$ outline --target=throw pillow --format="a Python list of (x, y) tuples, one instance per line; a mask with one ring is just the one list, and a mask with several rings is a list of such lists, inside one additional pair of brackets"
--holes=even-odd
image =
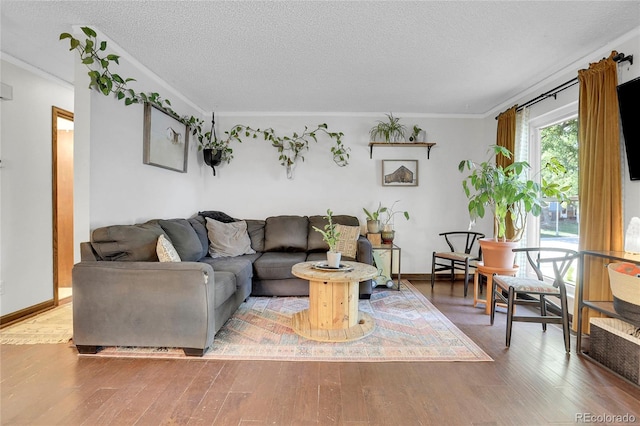
[(337, 224), (336, 226), (336, 230), (339, 234), (339, 238), (336, 246), (336, 250), (341, 253), (346, 257), (355, 258), (357, 254), (358, 239), (360, 235), (360, 226), (349, 226)]
[(163, 234), (158, 237), (156, 248), (157, 255), (160, 262), (181, 262), (180, 256), (170, 241)]
[(209, 253), (212, 258), (223, 257), (233, 257), (245, 254), (252, 254), (256, 252), (251, 247), (251, 242), (247, 230), (247, 223), (244, 221), (225, 223), (206, 217), (206, 226), (210, 242), (209, 247)]
[(163, 229), (178, 253), (182, 261), (197, 261), (203, 257), (203, 248), (196, 232), (190, 223), (185, 219), (173, 219), (169, 220), (158, 220), (159, 224)]
[(198, 214), (206, 218), (210, 218), (216, 220), (220, 222), (227, 223), (235, 222), (236, 220), (225, 213), (220, 211), (200, 211)]
[[(320, 215), (308, 216), (309, 225), (308, 223), (308, 233), (307, 252), (325, 252), (329, 249), (327, 243), (323, 241), (322, 236), (320, 233), (314, 230), (314, 226), (320, 229), (324, 229), (324, 226), (328, 223), (324, 216)], [(356, 217), (347, 215), (333, 215), (332, 218), (334, 224), (338, 224), (350, 226), (359, 226), (359, 222)]]

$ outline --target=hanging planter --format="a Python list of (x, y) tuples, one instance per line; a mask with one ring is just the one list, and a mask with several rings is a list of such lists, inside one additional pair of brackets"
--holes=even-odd
[(202, 149), (205, 164), (211, 167), (213, 171), (213, 175), (216, 176), (215, 167), (220, 165), (222, 161), (222, 151), (208, 148)]

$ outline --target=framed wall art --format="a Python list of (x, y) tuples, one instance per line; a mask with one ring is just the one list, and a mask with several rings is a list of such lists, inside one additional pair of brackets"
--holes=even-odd
[(418, 160), (382, 160), (382, 186), (418, 186)]
[(188, 153), (188, 141), (189, 131), (188, 126), (181, 122), (177, 119), (149, 103), (145, 103), (144, 110), (144, 130), (143, 137), (144, 141), (143, 156), (143, 163), (183, 173), (187, 173)]

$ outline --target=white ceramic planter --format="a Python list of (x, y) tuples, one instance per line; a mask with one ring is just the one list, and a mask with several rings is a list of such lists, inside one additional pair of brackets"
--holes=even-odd
[(334, 252), (328, 251), (327, 254), (327, 263), (329, 267), (332, 267), (337, 268), (340, 266), (341, 254), (340, 252)]

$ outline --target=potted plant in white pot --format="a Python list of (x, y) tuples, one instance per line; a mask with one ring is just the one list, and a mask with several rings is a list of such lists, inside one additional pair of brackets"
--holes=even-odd
[(315, 226), (312, 228), (323, 235), (323, 240), (329, 245), (329, 250), (327, 253), (327, 266), (331, 268), (340, 268), (341, 253), (336, 250), (336, 249), (340, 234), (336, 229), (336, 224), (333, 223), (332, 218), (333, 213), (331, 209), (327, 209), (327, 216), (323, 217), (328, 221), (323, 230)]
[[(468, 207), (472, 226), (478, 217), (483, 218), (488, 207), (494, 218), (494, 239), (485, 238), (480, 240), (483, 256), (483, 261), (486, 266), (505, 268), (512, 268), (515, 255), (512, 250), (523, 235), (528, 214), (540, 216), (544, 202), (543, 198), (552, 198), (562, 202), (568, 199), (566, 193), (570, 188), (541, 178), (540, 183), (528, 177), (530, 166), (526, 161), (515, 162), (505, 167), (497, 165), (489, 160), (500, 154), (511, 159), (512, 153), (507, 149), (497, 145), (492, 145), (489, 150), (490, 156), (486, 161), (479, 163), (468, 160), (461, 161), (458, 167), (460, 172), (467, 170), (472, 172), (462, 182), (465, 193), (469, 200)], [(565, 173), (567, 169), (555, 158), (553, 158), (543, 167), (554, 175)], [(513, 225), (513, 236), (506, 238), (507, 220)]]

